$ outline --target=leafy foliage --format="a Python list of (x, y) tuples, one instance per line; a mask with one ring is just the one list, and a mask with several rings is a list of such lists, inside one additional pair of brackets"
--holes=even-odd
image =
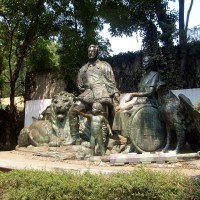
[(43, 38), (38, 38), (36, 42), (34, 44), (31, 51), (26, 60), (26, 64), (30, 66), (29, 69), (29, 71), (40, 72), (54, 69), (58, 68), (59, 57), (57, 53), (57, 47), (56, 43), (48, 40), (44, 40)]
[(17, 170), (6, 173), (0, 173), (0, 197), (5, 200), (12, 199), (38, 199), (38, 197), (41, 199), (75, 199), (79, 200), (88, 199), (94, 200), (99, 199), (117, 199), (115, 200), (125, 199), (129, 200), (136, 199), (160, 199), (164, 200), (171, 199), (199, 199), (200, 192), (199, 191), (199, 181), (192, 180), (176, 171), (173, 173), (162, 173), (144, 170), (135, 170), (131, 172), (111, 174), (101, 174), (93, 175), (89, 173), (81, 174), (78, 173), (62, 172), (28, 171), (29, 170), (15, 171)]
[(133, 52), (135, 53), (130, 52), (126, 53), (122, 53), (106, 59), (111, 65), (113, 69), (115, 76), (117, 87), (120, 91), (122, 93), (127, 93), (137, 91), (137, 87), (140, 80), (143, 72), (142, 67), (142, 59), (143, 53), (139, 51), (140, 52)]
[(194, 27), (193, 28), (188, 30), (188, 41), (190, 42), (199, 41), (200, 39), (200, 25)]
[[(173, 45), (173, 34), (175, 31), (175, 23), (177, 19), (177, 13), (168, 9), (168, 1), (164, 0), (160, 1), (161, 0), (136, 0), (132, 1), (126, 0), (112, 0), (110, 1), (104, 0), (101, 5), (101, 9), (102, 15), (107, 23), (109, 23), (111, 27), (110, 30), (113, 36), (120, 36), (124, 34), (128, 36), (131, 36), (133, 32), (139, 32), (143, 38), (143, 44), (147, 54), (154, 54), (158, 53), (159, 43), (160, 41), (164, 46)], [(109, 11), (112, 10), (112, 12)]]
[(87, 61), (87, 49), (90, 44), (98, 44), (103, 51), (103, 56), (108, 55), (108, 51), (110, 44), (108, 41), (103, 39), (98, 33), (103, 29), (103, 21), (100, 17), (99, 8), (100, 0), (96, 1), (97, 0), (88, 1), (84, 0), (70, 1), (63, 1), (61, 0), (59, 6), (60, 13), (59, 15), (63, 22), (60, 28), (61, 32), (60, 33), (58, 42), (60, 47), (58, 52), (60, 56), (60, 65), (63, 72), (66, 76), (66, 82), (68, 82), (68, 88), (70, 91), (70, 85), (75, 84), (76, 76), (80, 67)]
[(28, 0), (24, 2), (23, 1), (1, 0), (0, 15), (0, 25), (1, 29), (0, 34), (1, 52), (3, 53), (4, 58), (6, 62), (5, 64), (7, 72), (7, 81), (10, 86), (10, 102), (11, 130), (10, 139), (13, 143), (12, 146), (15, 147), (17, 140), (17, 135), (15, 126), (16, 108), (15, 110), (14, 100), (15, 94), (18, 87), (17, 82), (20, 76), (23, 75), (25, 67), (24, 61), (30, 51), (33, 44), (40, 36), (47, 37), (54, 34), (52, 33), (57, 30), (57, 26), (55, 20), (56, 16), (52, 9), (50, 9), (51, 5), (49, 0), (48, 5), (46, 0), (38, 0), (36, 1)]

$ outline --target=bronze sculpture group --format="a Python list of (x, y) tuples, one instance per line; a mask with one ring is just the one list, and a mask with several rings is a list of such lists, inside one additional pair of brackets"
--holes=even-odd
[[(128, 152), (133, 151), (138, 153), (160, 151), (167, 152), (170, 148), (173, 136), (176, 135), (177, 140), (175, 149), (176, 153), (180, 153), (186, 142), (186, 136), (187, 128), (184, 110), (179, 99), (170, 91), (167, 90), (165, 82), (163, 82), (159, 73), (153, 69), (153, 62), (152, 57), (146, 55), (143, 59), (143, 66), (145, 73), (138, 86), (138, 92), (129, 93), (128, 103), (133, 97), (137, 97), (137, 100), (126, 108), (119, 108), (120, 98), (120, 93), (116, 86), (115, 78), (111, 66), (106, 62), (98, 59), (99, 50), (97, 45), (90, 45), (88, 49), (88, 55), (89, 61), (80, 70), (78, 76), (78, 87), (80, 91), (80, 95), (76, 97), (68, 92), (62, 92), (58, 94), (52, 99), (52, 103), (50, 107), (50, 114), (48, 120), (39, 120), (34, 122), (28, 127), (21, 130), (17, 144), (21, 147), (27, 147), (28, 145), (39, 146), (45, 145), (51, 147), (57, 147), (65, 145), (81, 145), (87, 141), (89, 146), (91, 155), (97, 155), (97, 146), (100, 155), (105, 155), (108, 144), (109, 144), (111, 135), (119, 135), (119, 138), (123, 138), (127, 139), (127, 145), (131, 146)], [(90, 127), (87, 132), (88, 136), (86, 137), (83, 129), (80, 124), (86, 124)], [(82, 120), (81, 116), (87, 118)]]

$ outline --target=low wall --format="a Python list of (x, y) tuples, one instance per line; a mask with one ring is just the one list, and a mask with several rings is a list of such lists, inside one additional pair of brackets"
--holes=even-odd
[[(51, 104), (51, 99), (43, 99), (41, 100), (34, 100), (26, 101), (25, 106), (25, 121), (24, 126), (26, 127), (30, 125), (33, 121), (33, 117), (37, 119), (40, 115), (46, 108), (48, 106)], [(183, 94), (188, 98), (190, 99), (193, 105), (196, 105), (197, 101), (199, 101), (200, 99), (200, 88), (196, 88), (192, 89), (174, 90), (171, 91), (178, 97), (179, 94)], [(127, 94), (121, 94), (120, 105), (122, 108), (127, 106), (130, 104), (135, 102), (137, 98), (133, 98), (131, 102), (125, 103), (125, 100), (128, 99), (129, 95), (129, 93), (125, 93)]]
[(173, 93), (178, 97), (179, 94), (183, 94), (188, 98), (189, 98), (193, 105), (197, 105), (196, 104), (200, 99), (200, 88), (194, 88), (192, 89), (188, 89), (176, 90), (172, 90)]
[(51, 104), (51, 99), (43, 99), (41, 100), (30, 100), (25, 102), (25, 114), (24, 127), (26, 127), (30, 125), (33, 121), (33, 118), (38, 118), (40, 115), (46, 108), (48, 106)]

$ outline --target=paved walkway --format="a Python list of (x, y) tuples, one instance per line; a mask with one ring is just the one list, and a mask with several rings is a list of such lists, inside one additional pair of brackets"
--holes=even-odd
[(54, 158), (48, 157), (35, 156), (32, 152), (14, 151), (0, 151), (0, 170), (5, 171), (3, 170), (22, 169), (44, 170), (53, 171), (77, 171), (81, 173), (88, 171), (92, 173), (108, 173), (125, 172), (133, 170), (142, 168), (154, 170), (158, 171), (169, 172), (176, 170), (182, 173), (191, 177), (200, 178), (200, 159), (184, 161), (183, 160), (176, 163), (169, 164), (169, 163), (158, 164), (158, 163), (145, 164), (141, 164), (118, 166), (110, 166), (110, 162), (102, 162), (96, 158), (96, 161), (82, 160), (58, 160)]

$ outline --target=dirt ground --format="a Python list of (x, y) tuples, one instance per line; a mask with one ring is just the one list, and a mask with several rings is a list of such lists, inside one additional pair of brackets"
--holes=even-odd
[(4, 171), (8, 170), (17, 169), (27, 169), (55, 171), (55, 170), (60, 171), (77, 171), (81, 173), (88, 171), (92, 173), (108, 173), (125, 172), (137, 169), (141, 169), (141, 168), (164, 172), (169, 172), (176, 171), (184, 174), (191, 177), (200, 179), (200, 158), (194, 159), (180, 160), (174, 163), (148, 163), (150, 164), (138, 163), (133, 165), (131, 164), (125, 164), (121, 166), (114, 166), (110, 165), (110, 162), (102, 162), (100, 157), (93, 157), (93, 159), (89, 158), (84, 160), (71, 158), (66, 159), (62, 159), (54, 157), (50, 157), (46, 155), (41, 156), (33, 152), (29, 151), (17, 150), (12, 151), (0, 151), (0, 170)]

